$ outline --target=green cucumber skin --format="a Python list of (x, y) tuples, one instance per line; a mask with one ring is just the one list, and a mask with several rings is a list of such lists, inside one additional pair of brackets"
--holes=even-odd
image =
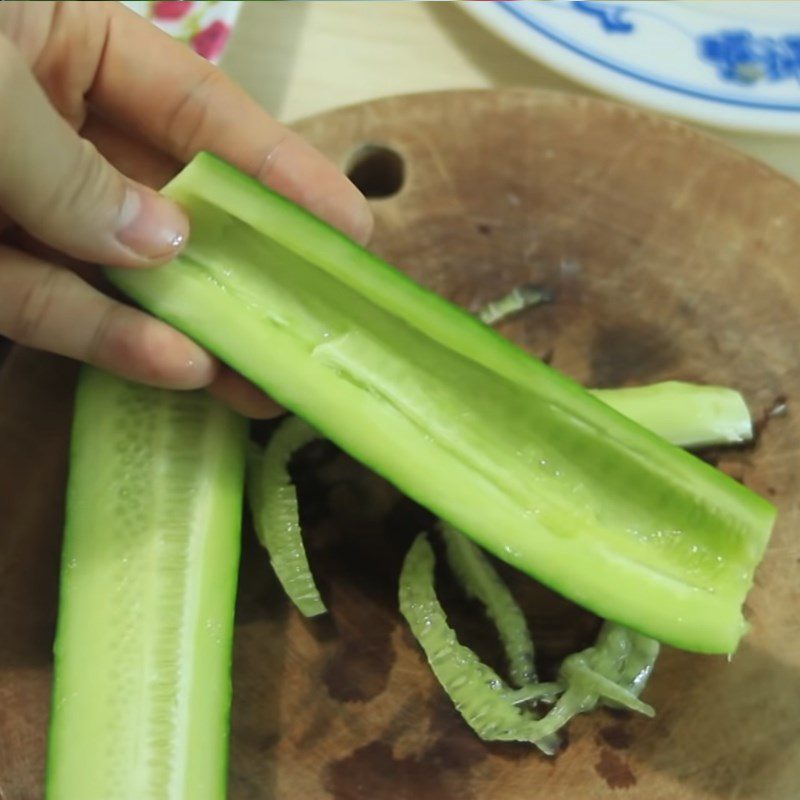
[(47, 768), (47, 800), (224, 800), (226, 794), (231, 683), (230, 672), (247, 432), (247, 422), (201, 393), (177, 393), (137, 386), (88, 367), (82, 371), (77, 393), (72, 439)]
[[(676, 646), (703, 652), (733, 652), (745, 628), (740, 609), (768, 540), (775, 508), (741, 485), (632, 422), (448, 302), (421, 287), (308, 214), (211, 156), (201, 155), (165, 191), (184, 205), (192, 218), (193, 234), (185, 253), (169, 265), (149, 271), (109, 270), (110, 279), (144, 306), (195, 338), (347, 451), (492, 552), (606, 618)], [(580, 440), (593, 449), (577, 473), (568, 458), (565, 491), (553, 490), (552, 475), (539, 517), (521, 503), (535, 473), (507, 451), (512, 435), (502, 436), (509, 414), (478, 427), (455, 427), (446, 410), (460, 413), (450, 386), (436, 374), (435, 357), (465, 375), (464, 398), (499, 392), (508, 405), (527, 395), (549, 422), (542, 427), (565, 432), (580, 460)], [(595, 514), (639, 515), (643, 527), (592, 520)], [(416, 349), (409, 353), (386, 350), (389, 334), (405, 337)], [(696, 541), (702, 557), (688, 559), (684, 576), (681, 558), (670, 554), (673, 544), (686, 552)], [(414, 374), (409, 359), (434, 352), (427, 374)], [(567, 502), (569, 487), (583, 487), (584, 502), (576, 512)], [(522, 440), (552, 451), (554, 445), (531, 428)], [(349, 313), (376, 322), (345, 335)], [(497, 458), (477, 460), (482, 444), (498, 451)], [(398, 392), (392, 375), (409, 379)], [(414, 390), (419, 377), (433, 392)], [(430, 401), (434, 391), (447, 394), (443, 402)], [(673, 522), (683, 515), (688, 527)]]

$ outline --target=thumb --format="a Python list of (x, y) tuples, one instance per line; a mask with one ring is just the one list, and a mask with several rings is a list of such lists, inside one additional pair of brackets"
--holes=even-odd
[(110, 165), (87, 140), (81, 138), (55, 110), (14, 45), (0, 34), (0, 158), (0, 209), (31, 234), (55, 248), (76, 258), (119, 266), (145, 266), (167, 260), (175, 255), (188, 235), (188, 223), (182, 211), (174, 204), (154, 191), (125, 177)]

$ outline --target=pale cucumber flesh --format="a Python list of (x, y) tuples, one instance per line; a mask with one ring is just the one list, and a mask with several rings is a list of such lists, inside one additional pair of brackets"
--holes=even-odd
[(696, 448), (712, 445), (737, 444), (749, 441), (753, 438), (753, 426), (750, 413), (743, 396), (732, 388), (710, 385), (700, 385), (677, 381), (667, 381), (646, 386), (593, 390), (595, 396), (622, 414), (678, 446)]
[(70, 468), (48, 760), (47, 799), (52, 800), (224, 800), (226, 790), (231, 648), (240, 538), (247, 423), (203, 393), (175, 393), (135, 385), (86, 367), (77, 393)]
[(411, 282), (328, 227), (210, 156), (197, 158), (167, 190), (189, 210), (193, 232), (186, 253), (165, 267), (144, 271), (111, 271), (112, 279), (140, 303), (196, 338), (335, 442), (489, 550), (600, 615), (677, 646), (708, 652), (732, 652), (745, 628), (740, 608), (768, 539), (775, 509), (752, 492), (613, 411), (568, 379), (520, 351), (473, 318)]

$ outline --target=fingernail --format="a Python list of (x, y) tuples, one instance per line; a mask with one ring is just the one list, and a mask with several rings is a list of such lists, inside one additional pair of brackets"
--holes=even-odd
[(188, 221), (183, 211), (174, 203), (155, 192), (141, 187), (129, 185), (126, 190), (126, 194), (119, 216), (116, 237), (119, 243), (139, 257), (148, 260), (165, 260), (175, 255), (183, 246), (188, 236), (189, 228)]

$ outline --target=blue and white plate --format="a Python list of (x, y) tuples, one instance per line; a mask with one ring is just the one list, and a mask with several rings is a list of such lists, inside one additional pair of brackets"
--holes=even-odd
[(569, 77), (602, 91), (644, 106), (718, 127), (781, 134), (800, 134), (800, 2), (582, 2), (519, 0), (512, 2), (466, 2), (461, 6), (511, 43)]

